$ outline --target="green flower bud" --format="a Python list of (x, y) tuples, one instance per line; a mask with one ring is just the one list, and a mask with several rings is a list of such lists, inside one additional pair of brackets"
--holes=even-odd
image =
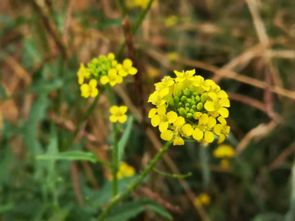
[(186, 116), (186, 118), (192, 118), (193, 116), (193, 114), (191, 113), (187, 113)]
[(180, 100), (183, 102), (186, 102), (187, 99), (186, 96), (182, 96)]
[(203, 94), (201, 96), (201, 101), (204, 102), (206, 101), (207, 97), (207, 95)]
[(181, 116), (185, 116), (186, 115), (186, 111), (183, 107), (179, 107), (181, 108), (178, 108), (178, 112)]
[(197, 110), (199, 110), (199, 111), (203, 109), (203, 103), (199, 102), (197, 105)]

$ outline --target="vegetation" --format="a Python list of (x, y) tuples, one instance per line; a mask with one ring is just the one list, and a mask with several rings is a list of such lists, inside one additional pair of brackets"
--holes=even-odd
[(189, 1), (157, 0), (78, 0), (59, 1), (55, 0), (1, 0), (0, 6), (0, 221), (29, 221), (33, 220), (64, 221), (97, 220), (116, 221), (139, 220), (262, 221), (295, 221), (295, 109), (295, 52), (294, 48), (295, 28), (295, 1), (223, 0), (216, 1), (204, 0)]

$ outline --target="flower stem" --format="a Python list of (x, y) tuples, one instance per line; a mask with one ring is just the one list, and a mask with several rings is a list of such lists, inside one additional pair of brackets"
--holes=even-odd
[(142, 183), (145, 178), (153, 169), (156, 165), (158, 161), (162, 159), (163, 155), (167, 152), (169, 148), (171, 143), (167, 142), (159, 151), (155, 156), (149, 163), (147, 166), (141, 173), (127, 188), (124, 192), (118, 194), (112, 198), (103, 210), (99, 217), (97, 221), (103, 221), (111, 211), (114, 206), (122, 200), (129, 195)]
[(113, 124), (113, 137), (112, 154), (112, 195), (113, 197), (117, 195), (118, 189), (118, 180), (117, 176), (118, 168), (118, 142), (117, 138), (118, 132), (117, 125), (115, 124)]

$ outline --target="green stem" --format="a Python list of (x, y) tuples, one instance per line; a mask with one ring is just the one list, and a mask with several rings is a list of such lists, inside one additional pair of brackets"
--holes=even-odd
[(147, 6), (139, 16), (135, 23), (134, 27), (132, 29), (132, 33), (135, 34), (142, 23), (143, 21), (150, 9), (154, 0), (149, 0), (148, 4)]
[(83, 119), (79, 122), (77, 127), (75, 131), (74, 132), (74, 140), (75, 138), (81, 129), (82, 126), (86, 121), (93, 111), (96, 106), (97, 103), (99, 99), (99, 95), (97, 96), (96, 96), (94, 100), (91, 105), (90, 105), (82, 118)]
[[(131, 31), (133, 35), (134, 34), (137, 32), (143, 21), (150, 9), (154, 0), (149, 0), (149, 1), (146, 8), (144, 9), (138, 17)], [(118, 52), (118, 55), (121, 56), (126, 45), (126, 38), (121, 45)]]
[(163, 156), (168, 150), (170, 146), (170, 142), (167, 142), (159, 151), (156, 155), (149, 163), (147, 166), (141, 173), (127, 188), (124, 192), (118, 194), (109, 201), (109, 202), (103, 210), (99, 217), (97, 221), (103, 221), (111, 211), (114, 206), (129, 195), (142, 183), (145, 178), (154, 168), (159, 160), (161, 160)]
[(119, 159), (118, 158), (118, 142), (117, 137), (118, 133), (117, 126), (116, 124), (113, 124), (113, 137), (112, 154), (112, 195), (113, 197), (117, 195), (118, 189), (118, 180), (117, 176)]

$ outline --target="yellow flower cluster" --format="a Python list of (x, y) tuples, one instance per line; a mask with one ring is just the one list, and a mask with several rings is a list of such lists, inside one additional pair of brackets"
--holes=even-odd
[(196, 197), (194, 201), (195, 205), (201, 205), (206, 206), (210, 204), (211, 200), (210, 196), (206, 193), (202, 193), (200, 194)]
[(227, 93), (223, 90), (213, 81), (209, 79), (205, 79), (201, 76), (195, 74), (195, 70), (191, 70), (187, 71), (174, 71), (176, 77), (174, 78), (168, 76), (164, 77), (161, 81), (155, 84), (155, 90), (149, 97), (148, 103), (149, 102), (156, 106), (150, 110), (148, 115), (151, 120), (152, 127), (158, 127), (161, 133), (161, 138), (166, 141), (172, 142), (175, 145), (184, 145), (184, 139), (192, 139), (205, 144), (212, 143), (216, 137), (219, 143), (223, 142), (230, 132), (230, 128), (227, 124), (226, 119), (229, 115), (228, 107), (230, 107), (230, 102)]
[(123, 79), (129, 75), (134, 75), (137, 73), (137, 69), (133, 65), (132, 61), (129, 59), (124, 59), (122, 63), (119, 63), (116, 59), (114, 53), (110, 53), (107, 55), (101, 55), (97, 58), (93, 58), (87, 65), (81, 64), (79, 69), (77, 73), (78, 83), (80, 87), (81, 96), (85, 98), (91, 97), (95, 97), (99, 94), (98, 85), (99, 83), (103, 85), (110, 84), (112, 87), (123, 82)]
[(220, 144), (213, 152), (213, 156), (216, 158), (221, 159), (220, 164), (220, 166), (221, 168), (226, 170), (229, 169), (230, 165), (230, 159), (234, 157), (236, 153), (235, 154), (235, 150), (232, 146), (225, 144)]
[(121, 179), (134, 176), (135, 174), (135, 169), (131, 166), (129, 165), (125, 162), (121, 162), (118, 169), (117, 176), (118, 179)]
[(112, 106), (109, 111), (110, 111), (111, 116), (110, 114), (109, 119), (112, 123), (120, 122), (118, 123), (125, 123), (127, 121), (127, 117), (126, 113), (128, 109), (127, 106)]
[(145, 9), (147, 7), (149, 0), (126, 0), (126, 6), (131, 9), (139, 7), (143, 9)]

